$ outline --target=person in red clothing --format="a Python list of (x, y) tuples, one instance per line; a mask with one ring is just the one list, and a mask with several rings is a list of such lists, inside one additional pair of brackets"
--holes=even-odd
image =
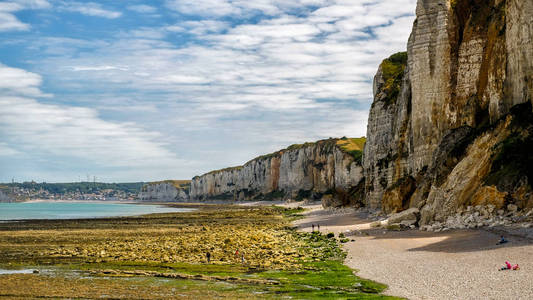
[(518, 270), (520, 269), (518, 264), (517, 264), (513, 266), (512, 266), (510, 262), (506, 261), (505, 262), (505, 266), (504, 266), (499, 269), (500, 271), (503, 270)]
[(500, 270), (508, 270), (512, 269), (512, 265), (509, 263), (511, 262), (505, 261), (505, 266), (501, 267)]

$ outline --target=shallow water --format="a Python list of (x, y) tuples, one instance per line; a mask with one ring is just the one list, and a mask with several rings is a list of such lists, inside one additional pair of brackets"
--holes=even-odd
[(32, 269), (14, 270), (0, 269), (0, 275), (18, 274), (32, 274), (34, 270)]
[(156, 213), (185, 212), (195, 210), (188, 208), (175, 208), (158, 205), (144, 205), (115, 203), (95, 202), (24, 202), (22, 203), (0, 203), (0, 221), (11, 220), (36, 219), (76, 219), (106, 217), (132, 216)]

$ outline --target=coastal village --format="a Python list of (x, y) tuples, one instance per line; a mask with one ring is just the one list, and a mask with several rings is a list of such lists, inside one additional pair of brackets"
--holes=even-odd
[[(59, 184), (51, 184), (31, 182), (22, 183), (0, 184), (0, 192), (4, 196), (0, 197), (0, 202), (15, 202), (35, 200), (67, 201), (127, 201), (131, 202), (138, 200), (138, 192), (134, 190), (114, 187), (110, 184), (100, 183), (96, 184), (91, 182), (83, 183)], [(81, 188), (77, 188), (72, 185), (79, 185)], [(142, 184), (132, 184), (139, 186)]]

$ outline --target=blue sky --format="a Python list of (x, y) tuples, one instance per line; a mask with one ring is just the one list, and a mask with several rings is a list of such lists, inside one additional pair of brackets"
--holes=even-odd
[(0, 2), (0, 182), (33, 180), (51, 182), (76, 181), (89, 175), (101, 181), (145, 181), (165, 179), (187, 179), (213, 169), (241, 164), (256, 156), (274, 151), (292, 144), (332, 137), (365, 136), (368, 112), (372, 99), (372, 79), (381, 60), (398, 51), (404, 51), (414, 18), (416, 0), (184, 0), (152, 1), (93, 1), (16, 0)]

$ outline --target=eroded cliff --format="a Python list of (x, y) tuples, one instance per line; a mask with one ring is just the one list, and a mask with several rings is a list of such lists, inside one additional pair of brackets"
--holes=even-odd
[[(533, 86), (533, 0), (418, 0), (417, 15), (408, 44), (407, 58), (401, 78), (396, 77), (397, 88), (391, 90), (387, 85), (391, 75), (383, 71), (396, 57), (391, 57), (381, 65), (374, 81), (374, 99), (369, 118), (367, 135), (368, 139), (364, 153), (365, 185), (366, 205), (389, 212), (414, 207), (421, 209), (421, 224), (443, 219), (465, 205), (493, 204), (499, 207), (514, 203), (520, 208), (533, 207), (531, 160), (528, 150), (533, 150), (531, 142), (533, 121), (531, 109)], [(405, 62), (396, 60), (396, 64), (401, 66)]]
[(280, 151), (253, 159), (242, 166), (215, 171), (193, 178), (191, 185), (190, 197), (197, 200), (216, 199), (249, 200), (294, 199), (322, 199), (325, 206), (338, 206), (352, 204), (356, 201), (362, 199), (362, 170), (361, 161), (364, 139), (332, 139), (292, 146)]
[(144, 185), (138, 195), (138, 199), (141, 201), (160, 202), (167, 202), (172, 201), (183, 202), (189, 200), (190, 180), (164, 180), (166, 181), (152, 182)]

